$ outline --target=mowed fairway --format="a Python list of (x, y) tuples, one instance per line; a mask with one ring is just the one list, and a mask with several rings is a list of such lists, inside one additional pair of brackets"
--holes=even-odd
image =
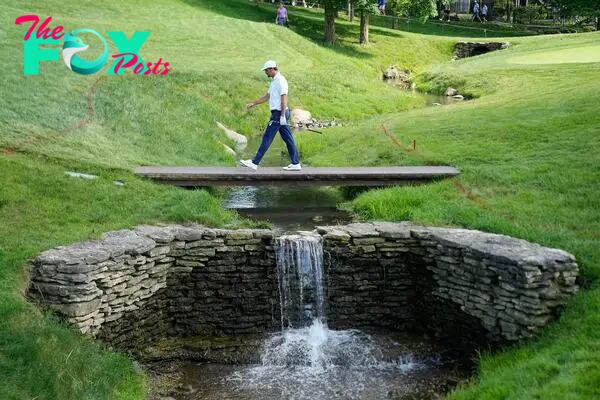
[(552, 51), (534, 52), (529, 55), (511, 58), (507, 59), (509, 63), (520, 64), (549, 64), (572, 63), (585, 63), (600, 62), (600, 44), (598, 45), (587, 46), (558, 50)]
[[(290, 105), (309, 109), (317, 119), (339, 119), (349, 126), (328, 129), (321, 135), (298, 135), (302, 163), (313, 166), (454, 165), (463, 172), (458, 179), (420, 187), (393, 188), (370, 191), (343, 205), (365, 220), (411, 220), (426, 224), (460, 226), (511, 235), (574, 253), (581, 268), (583, 290), (569, 302), (562, 317), (534, 340), (496, 355), (482, 355), (473, 382), (448, 396), (453, 399), (599, 399), (600, 395), (600, 149), (600, 74), (599, 33), (512, 38), (509, 49), (450, 63), (456, 37), (427, 36), (373, 26), (370, 46), (358, 46), (359, 25), (338, 21), (339, 44), (325, 47), (319, 40), (322, 35), (322, 14), (317, 10), (291, 9), (290, 30), (273, 25), (275, 10), (269, 3), (257, 6), (245, 0), (123, 0), (119, 2), (10, 0), (0, 8), (3, 72), (0, 76), (0, 357), (0, 398), (5, 399), (146, 399), (146, 376), (135, 371), (130, 358), (105, 349), (25, 300), (28, 261), (45, 249), (98, 237), (103, 232), (145, 223), (194, 221), (212, 226), (244, 227), (254, 224), (221, 207), (218, 193), (204, 190), (189, 191), (158, 185), (136, 178), (130, 170), (137, 165), (231, 166), (236, 159), (224, 151), (222, 143), (231, 144), (214, 125), (217, 120), (248, 136), (259, 135), (269, 112), (266, 107), (247, 112), (243, 104), (263, 94), (269, 83), (260, 69), (266, 59), (278, 59), (291, 86)], [(62, 25), (69, 30), (87, 28), (99, 31), (152, 32), (140, 52), (145, 62), (168, 61), (173, 69), (167, 76), (137, 77), (130, 73), (108, 78), (104, 71), (87, 77), (73, 73), (61, 61), (41, 61), (39, 76), (23, 76), (23, 33), (13, 20), (26, 14), (54, 17), (51, 26)], [(423, 99), (381, 83), (382, 70), (393, 64), (411, 69), (419, 89), (442, 92), (450, 85), (477, 99), (440, 107), (423, 108)], [(94, 181), (70, 179), (63, 174), (67, 169), (99, 175)], [(90, 39), (90, 59), (97, 43)], [(418, 150), (409, 151), (414, 140)], [(118, 178), (125, 186), (113, 185)]]

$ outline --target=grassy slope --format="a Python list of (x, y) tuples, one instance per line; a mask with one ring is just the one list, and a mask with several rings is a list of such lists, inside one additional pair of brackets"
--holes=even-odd
[[(418, 105), (420, 99), (403, 95), (379, 83), (379, 73), (391, 62), (421, 71), (428, 65), (448, 60), (452, 45), (448, 40), (374, 28), (370, 48), (355, 47), (356, 25), (340, 24), (341, 44), (334, 48), (321, 47), (310, 40), (320, 36), (321, 19), (309, 10), (293, 11), (292, 32), (261, 21), (271, 21), (274, 10), (250, 6), (244, 1), (123, 1), (116, 5), (87, 1), (67, 6), (55, 0), (39, 5), (11, 1), (0, 10), (1, 21), (9, 21), (0, 39), (8, 61), (0, 78), (0, 147), (16, 151), (0, 158), (0, 220), (7, 222), (0, 231), (0, 372), (5, 398), (138, 398), (144, 389), (143, 378), (132, 373), (130, 362), (120, 356), (98, 351), (97, 347), (57, 324), (23, 301), (20, 294), (27, 276), (20, 266), (43, 249), (99, 235), (103, 231), (159, 220), (179, 221), (190, 220), (216, 225), (239, 224), (238, 218), (220, 209), (217, 198), (204, 191), (183, 191), (138, 181), (124, 169), (141, 163), (227, 165), (234, 161), (222, 151), (214, 124), (215, 118), (248, 135), (259, 133), (267, 110), (245, 114), (242, 105), (265, 90), (267, 81), (258, 69), (265, 58), (278, 59), (295, 91), (291, 103), (309, 108), (318, 117), (353, 121)], [(477, 61), (459, 62), (444, 79), (458, 83), (474, 94), (496, 93), (471, 104), (416, 111), (382, 119), (404, 144), (416, 137), (420, 152), (405, 155), (390, 145), (390, 139), (377, 130), (381, 116), (351, 128), (301, 139), (302, 152), (312, 164), (387, 164), (433, 162), (451, 162), (465, 170), (460, 182), (486, 202), (484, 209), (461, 197), (449, 182), (410, 190), (386, 190), (363, 196), (354, 203), (355, 210), (369, 218), (414, 219), (428, 222), (457, 224), (513, 234), (574, 251), (588, 276), (595, 276), (598, 241), (594, 197), (598, 172), (588, 165), (594, 165), (592, 127), (597, 120), (592, 106), (597, 68), (575, 65), (575, 83), (562, 81), (549, 68), (515, 67), (489, 56)], [(61, 62), (42, 62), (39, 77), (22, 77), (22, 42), (11, 21), (23, 14), (53, 15), (54, 22), (70, 29), (123, 30), (129, 35), (135, 30), (153, 31), (140, 53), (146, 61), (168, 60), (175, 69), (166, 77), (84, 77), (69, 72)], [(567, 388), (590, 388), (594, 373), (572, 378), (589, 361), (583, 353), (594, 344), (593, 328), (598, 302), (594, 291), (576, 297), (562, 322), (547, 331), (536, 355), (560, 365), (556, 374)], [(516, 354), (491, 358), (482, 365), (483, 381), (463, 396), (501, 389), (514, 398), (520, 392), (519, 375), (510, 376), (509, 371), (545, 371), (546, 363), (522, 361), (536, 350), (530, 345)], [(92, 182), (67, 180), (62, 174), (67, 168), (99, 174), (102, 178)], [(87, 119), (87, 93), (95, 82), (97, 89), (90, 104), (94, 115)], [(544, 394), (554, 393), (555, 379), (539, 380)], [(578, 166), (585, 169), (574, 178), (561, 173)], [(586, 139), (588, 144), (567, 140), (569, 134)], [(573, 340), (566, 340), (566, 331), (579, 327)], [(561, 212), (560, 206), (577, 207), (577, 213)], [(113, 186), (113, 179), (125, 179), (126, 187)], [(536, 95), (515, 90), (524, 85)], [(532, 108), (539, 114), (535, 121), (530, 121)], [(543, 157), (538, 151), (540, 140), (544, 145)], [(493, 376), (505, 376), (500, 386)], [(555, 162), (561, 163), (557, 173), (553, 173)], [(548, 132), (560, 135), (557, 143)], [(95, 51), (92, 37), (88, 53)], [(522, 40), (524, 50), (532, 42)], [(540, 197), (540, 205), (528, 206)]]
[[(350, 120), (423, 105), (418, 96), (401, 95), (378, 81), (382, 69), (391, 63), (423, 69), (428, 63), (450, 58), (451, 44), (440, 37), (422, 43), (415, 35), (380, 36), (377, 55), (355, 46), (349, 38), (333, 51), (310, 40), (322, 26), (318, 15), (304, 10), (294, 17), (299, 23), (295, 32), (262, 22), (274, 14), (271, 8), (257, 8), (244, 1), (122, 1), (118, 3), (87, 1), (67, 3), (63, 1), (27, 2), (11, 0), (0, 9), (2, 54), (6, 60), (0, 79), (0, 251), (0, 397), (8, 399), (74, 399), (142, 398), (145, 390), (144, 377), (134, 373), (130, 359), (104, 351), (22, 300), (27, 274), (22, 265), (44, 249), (100, 236), (102, 232), (152, 221), (196, 221), (211, 225), (240, 225), (246, 223), (219, 206), (219, 198), (205, 191), (185, 191), (138, 180), (127, 170), (138, 164), (234, 165), (218, 141), (227, 141), (215, 128), (216, 119), (247, 135), (259, 134), (267, 114), (266, 107), (246, 114), (242, 104), (263, 94), (269, 82), (259, 69), (266, 58), (279, 60), (294, 90), (291, 103), (309, 108), (316, 117)], [(152, 34), (139, 52), (146, 62), (169, 61), (174, 70), (166, 76), (134, 77), (130, 72), (120, 77), (82, 76), (69, 72), (62, 62), (40, 62), (40, 76), (23, 76), (23, 46), (21, 29), (13, 25), (16, 17), (28, 14), (53, 17), (52, 26), (63, 25), (70, 30), (89, 28), (99, 31), (122, 30), (129, 36), (135, 31), (150, 30)], [(96, 174), (101, 178), (91, 181), (65, 178), (66, 169)], [(98, 55), (99, 40), (90, 35), (82, 37), (90, 47), (83, 58), (92, 59)], [(357, 27), (346, 26), (340, 32), (357, 37)], [(114, 186), (114, 179), (124, 180), (125, 187)], [(109, 40), (111, 54), (117, 53)]]
[[(594, 399), (600, 397), (600, 291), (595, 283), (600, 275), (600, 165), (597, 104), (600, 87), (600, 64), (514, 64), (513, 60), (525, 55), (544, 61), (546, 52), (576, 47), (594, 46), (600, 35), (587, 35), (514, 39), (512, 49), (432, 69), (421, 77), (421, 86), (432, 90), (445, 88), (450, 81), (465, 92), (484, 97), (473, 101), (444, 107), (423, 109), (371, 121), (353, 129), (339, 130), (322, 138), (321, 142), (300, 142), (302, 152), (312, 164), (382, 165), (419, 162), (456, 165), (464, 172), (456, 182), (445, 182), (421, 187), (386, 189), (366, 193), (347, 206), (367, 219), (412, 220), (430, 224), (458, 225), (512, 235), (550, 246), (566, 249), (576, 255), (586, 282), (591, 286), (591, 290), (580, 293), (570, 303), (560, 321), (545, 330), (539, 339), (496, 356), (484, 356), (481, 360), (478, 383), (450, 395), (451, 399)], [(381, 122), (405, 147), (416, 139), (417, 153), (393, 145), (380, 126)], [(571, 62), (572, 58), (555, 58), (555, 62)], [(356, 151), (368, 147), (369, 151)]]

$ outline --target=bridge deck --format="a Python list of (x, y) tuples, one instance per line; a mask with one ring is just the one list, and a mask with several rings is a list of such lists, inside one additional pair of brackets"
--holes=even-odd
[(332, 168), (308, 167), (304, 168), (300, 171), (285, 171), (278, 167), (262, 167), (255, 171), (245, 167), (138, 167), (135, 171), (137, 175), (153, 179), (162, 183), (180, 186), (211, 186), (215, 185), (238, 186), (314, 186), (318, 185), (329, 186), (374, 186), (397, 185), (425, 183), (440, 179), (456, 176), (460, 173), (456, 168), (445, 166), (418, 166), (416, 167), (336, 167)]

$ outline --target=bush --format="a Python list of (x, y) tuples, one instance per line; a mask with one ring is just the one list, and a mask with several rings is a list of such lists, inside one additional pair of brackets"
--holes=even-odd
[(545, 29), (543, 32), (543, 34), (558, 34), (562, 32), (558, 29)]
[(578, 31), (581, 32), (595, 32), (596, 30), (597, 29), (593, 26), (584, 26)]
[(524, 7), (518, 7), (514, 9), (513, 13), (514, 21), (517, 23), (525, 24), (523, 23), (532, 24), (536, 20), (541, 18), (545, 12), (544, 8), (540, 6), (528, 6)]

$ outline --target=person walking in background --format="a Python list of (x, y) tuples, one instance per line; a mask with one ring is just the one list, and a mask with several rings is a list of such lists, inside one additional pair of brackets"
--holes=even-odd
[(240, 160), (241, 164), (252, 169), (256, 170), (260, 162), (273, 141), (278, 130), (287, 147), (291, 162), (292, 163), (282, 169), (292, 171), (297, 171), (301, 170), (297, 148), (291, 131), (288, 124), (290, 113), (288, 106), (288, 83), (284, 76), (278, 72), (278, 68), (276, 62), (272, 60), (268, 60), (264, 65), (263, 70), (268, 77), (272, 79), (268, 92), (263, 96), (251, 103), (246, 104), (246, 108), (249, 109), (257, 105), (268, 101), (271, 112), (271, 116), (263, 136), (261, 144), (254, 158), (249, 160)]
[(380, 14), (381, 15), (385, 15), (385, 0), (378, 0), (378, 7)]
[(285, 7), (283, 2), (280, 2), (280, 5), (277, 11), (277, 24), (280, 25), (287, 26), (288, 22), (288, 13), (286, 8)]
[(444, 0), (441, 5), (440, 20), (443, 21), (449, 21), (450, 19), (450, 6), (448, 0)]
[(487, 4), (483, 3), (482, 9), (481, 12), (481, 19), (484, 23), (487, 22), (487, 18), (488, 8)]
[(478, 19), (480, 23), (481, 21), (481, 19), (479, 15), (480, 9), (478, 2), (475, 0), (473, 7), (473, 12), (472, 21), (475, 21), (475, 19)]

